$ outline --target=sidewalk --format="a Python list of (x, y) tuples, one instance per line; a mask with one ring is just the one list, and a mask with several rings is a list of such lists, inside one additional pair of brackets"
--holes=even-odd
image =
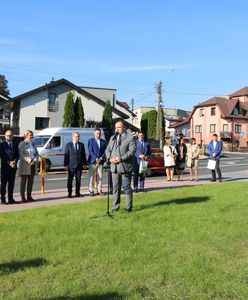
[[(38, 191), (32, 193), (33, 198), (37, 201), (33, 202), (23, 203), (22, 204), (20, 195), (16, 193), (14, 195), (14, 199), (20, 203), (8, 205), (0, 205), (0, 213), (23, 210), (46, 206), (65, 204), (75, 203), (79, 203), (96, 199), (100, 199), (105, 200), (107, 196), (100, 196), (90, 197), (89, 195), (88, 188), (84, 186), (81, 189), (81, 194), (85, 197), (77, 198), (75, 197), (71, 198), (67, 198), (67, 189), (49, 190), (43, 194)], [(167, 182), (164, 176), (162, 177), (158, 177), (158, 179), (151, 179), (147, 178), (145, 184), (146, 192), (153, 191), (162, 190), (168, 188), (176, 188), (199, 185), (207, 184), (218, 184), (218, 180), (216, 183), (210, 183), (211, 178), (210, 176), (206, 177), (200, 177), (199, 182), (193, 181), (189, 181), (187, 175), (184, 181), (177, 181)], [(228, 173), (223, 174), (223, 182), (242, 181), (248, 181), (248, 170), (243, 171)], [(103, 185), (103, 192), (107, 194), (107, 185)], [(112, 195), (110, 195), (110, 204), (112, 201)]]

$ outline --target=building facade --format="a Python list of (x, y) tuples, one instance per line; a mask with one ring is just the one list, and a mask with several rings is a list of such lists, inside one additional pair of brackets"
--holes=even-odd
[(0, 109), (7, 108), (11, 111), (10, 120), (10, 126), (13, 128), (16, 135), (21, 136), (25, 130), (29, 129), (36, 133), (40, 130), (49, 127), (62, 127), (65, 103), (69, 92), (73, 93), (75, 100), (77, 96), (81, 98), (86, 122), (93, 124), (101, 122), (104, 108), (107, 100), (110, 100), (112, 105), (113, 119), (122, 117), (129, 125), (129, 121), (132, 120), (132, 116), (129, 111), (118, 105), (116, 101), (116, 89), (109, 89), (85, 87), (80, 87), (72, 83), (65, 79), (61, 79), (49, 83), (13, 98), (1, 105), (0, 104)]
[(190, 130), (191, 136), (196, 138), (198, 144), (207, 145), (212, 139), (212, 135), (215, 133), (222, 139), (225, 150), (237, 151), (248, 148), (248, 88), (246, 87), (226, 97), (214, 97), (197, 105), (194, 107), (190, 117)]

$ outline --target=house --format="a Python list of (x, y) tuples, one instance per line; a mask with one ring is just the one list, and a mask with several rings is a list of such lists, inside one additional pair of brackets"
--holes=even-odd
[[(9, 128), (10, 124), (10, 113), (9, 109), (5, 108), (6, 109), (2, 108), (1, 110), (0, 108), (0, 134), (4, 134), (7, 128)], [(10, 97), (0, 94), (0, 105), (5, 103), (10, 100)]]
[(211, 141), (213, 133), (216, 133), (223, 140), (224, 149), (232, 151), (244, 149), (248, 147), (248, 87), (245, 87), (226, 97), (214, 97), (195, 106), (190, 116), (190, 132), (191, 136), (196, 138), (198, 144), (207, 144)]
[(170, 137), (172, 137), (172, 138), (179, 135), (181, 133), (188, 139), (190, 139), (190, 119), (188, 118), (181, 121), (175, 123), (169, 126), (170, 132)]
[(128, 109), (118, 104), (116, 97), (116, 90), (105, 88), (83, 87), (78, 86), (65, 79), (59, 79), (61, 80), (54, 81), (22, 94), (6, 101), (0, 105), (0, 108), (7, 108), (11, 111), (10, 126), (14, 129), (15, 135), (22, 136), (25, 130), (29, 129), (36, 133), (40, 130), (49, 127), (61, 127), (63, 123), (64, 108), (68, 92), (73, 92), (75, 98), (79, 96), (82, 101), (86, 122), (86, 124), (95, 124), (102, 121), (102, 116), (105, 104), (108, 99), (112, 105), (113, 119), (122, 117), (128, 126), (133, 130), (137, 131), (137, 128), (131, 125), (132, 115)]

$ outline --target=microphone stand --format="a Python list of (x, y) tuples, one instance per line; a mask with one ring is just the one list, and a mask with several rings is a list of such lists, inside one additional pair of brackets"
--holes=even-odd
[(115, 137), (113, 139), (113, 144), (111, 148), (109, 158), (107, 162), (108, 176), (108, 181), (107, 198), (107, 210), (106, 215), (110, 217), (112, 217), (114, 216), (110, 213), (109, 208), (110, 205), (109, 204), (110, 200), (109, 202), (110, 194), (110, 174), (111, 176), (110, 167), (110, 161), (109, 161), (111, 157), (115, 143), (116, 143), (117, 134), (115, 134)]

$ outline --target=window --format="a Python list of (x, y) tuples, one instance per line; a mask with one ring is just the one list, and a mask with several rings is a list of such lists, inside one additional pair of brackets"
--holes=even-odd
[(195, 128), (195, 133), (201, 133), (202, 131), (202, 125), (196, 125)]
[(223, 124), (223, 132), (228, 132), (228, 124)]
[(56, 94), (54, 93), (49, 93), (48, 109), (48, 111), (52, 111), (53, 112), (57, 111), (56, 102)]
[(200, 117), (203, 117), (204, 115), (204, 109), (200, 109), (199, 114), (200, 112)]
[(214, 124), (210, 124), (210, 133), (215, 133), (215, 131), (216, 125)]
[(242, 125), (236, 124), (235, 125), (235, 133), (240, 133), (242, 130)]
[(216, 107), (211, 107), (211, 116), (215, 116), (216, 114)]
[(35, 120), (35, 130), (45, 129), (45, 128), (49, 127), (49, 124), (50, 118), (48, 118), (36, 117)]
[(61, 137), (59, 136), (54, 136), (50, 141), (47, 146), (46, 148), (53, 148), (60, 147), (61, 143)]
[(233, 115), (238, 115), (242, 112), (240, 112), (240, 108), (237, 106), (236, 106), (233, 111)]

